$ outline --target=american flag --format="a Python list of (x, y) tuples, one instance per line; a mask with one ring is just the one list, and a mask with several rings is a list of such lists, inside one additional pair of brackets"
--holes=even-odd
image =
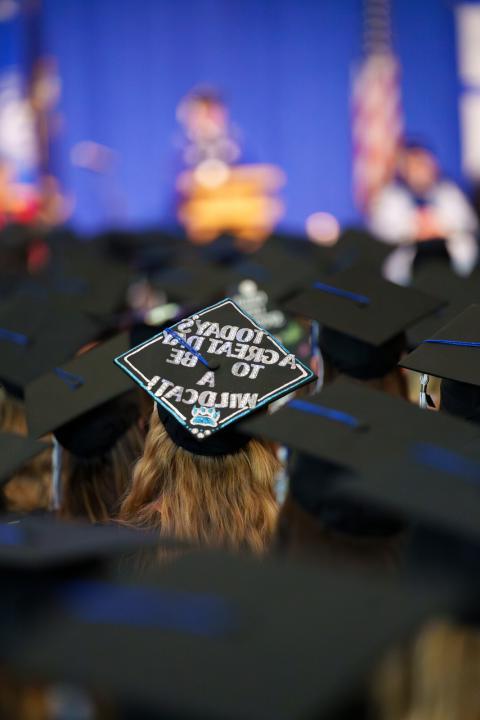
[(353, 166), (353, 184), (355, 199), (360, 209), (365, 210), (375, 194), (394, 173), (396, 153), (403, 131), (399, 64), (391, 49), (389, 6), (388, 0), (365, 0), (365, 56), (354, 74), (352, 96)]

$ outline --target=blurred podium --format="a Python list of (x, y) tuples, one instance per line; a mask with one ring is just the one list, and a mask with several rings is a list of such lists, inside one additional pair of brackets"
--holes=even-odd
[(278, 195), (279, 190), (286, 183), (285, 175), (281, 169), (272, 165), (252, 165), (230, 166), (218, 160), (206, 160), (193, 170), (185, 171), (179, 176), (177, 187), (181, 197), (178, 216), (190, 239), (197, 244), (208, 244), (222, 234), (227, 233), (237, 237), (241, 245), (258, 247), (271, 233), (283, 214), (284, 206)]

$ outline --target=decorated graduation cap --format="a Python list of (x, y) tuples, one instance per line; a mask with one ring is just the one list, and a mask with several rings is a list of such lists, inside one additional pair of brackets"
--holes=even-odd
[(455, 592), (433, 584), (429, 587), (399, 582), (381, 582), (368, 577), (304, 565), (289, 564), (210, 552), (181, 557), (162, 570), (137, 580), (130, 578), (107, 582), (93, 579), (61, 581), (49, 594), (50, 605), (34, 618), (31, 613), (16, 627), (10, 643), (1, 643), (2, 663), (25, 679), (73, 683), (85, 689), (102, 688), (102, 696), (128, 709), (128, 718), (162, 717), (294, 720), (339, 717), (360, 717), (351, 708), (358, 703), (369, 674), (392, 646), (408, 638), (421, 624), (460, 605)]
[(242, 310), (231, 299), (228, 298), (189, 317), (168, 328), (151, 340), (116, 357), (116, 363), (142, 387), (157, 402), (161, 418), (175, 442), (189, 450), (202, 454), (224, 454), (223, 440), (228, 437), (224, 434), (234, 422), (311, 381), (314, 377), (313, 372), (281, 345), (279, 341)]
[(383, 279), (370, 269), (363, 266), (349, 269), (334, 275), (317, 279), (306, 289), (287, 303), (288, 310), (314, 319), (322, 325), (377, 347), (391, 339), (440, 306), (442, 302), (420, 291), (401, 287)]
[(74, 355), (80, 348), (96, 339), (101, 331), (98, 324), (79, 311), (66, 308), (59, 301), (21, 297), (4, 304), (0, 310), (0, 383), (4, 385), (7, 391), (18, 397), (23, 397), (26, 385), (44, 373), (54, 368)]
[(12, 433), (0, 432), (0, 485), (8, 482), (12, 475), (25, 464), (35, 457), (44, 450), (48, 448), (47, 444), (39, 442), (31, 438), (22, 436)]
[(76, 455), (85, 458), (100, 456), (109, 450), (139, 417), (139, 405), (131, 378), (112, 371), (112, 358), (128, 349), (129, 333), (124, 333), (96, 347), (37, 379), (26, 387), (26, 408), (29, 431), (33, 436), (40, 437), (52, 431), (60, 445)]

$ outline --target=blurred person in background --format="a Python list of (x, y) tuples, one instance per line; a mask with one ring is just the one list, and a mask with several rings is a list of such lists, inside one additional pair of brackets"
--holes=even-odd
[(449, 720), (455, 718), (459, 720), (473, 720), (480, 716), (480, 634), (477, 627), (462, 625), (445, 620), (439, 620), (424, 627), (413, 640), (402, 645), (388, 655), (374, 674), (372, 686), (372, 700), (376, 711), (374, 716), (381, 720)]
[(442, 175), (437, 158), (429, 148), (419, 142), (406, 142), (399, 152), (396, 178), (381, 190), (371, 204), (369, 222), (371, 230), (386, 242), (399, 246), (388, 258), (384, 266), (384, 273), (388, 280), (404, 285), (410, 283), (414, 265), (434, 256), (445, 255), (455, 273), (462, 276), (470, 274), (478, 260), (478, 222), (469, 200), (456, 184)]
[(89, 412), (68, 423), (56, 432), (57, 441), (63, 449), (61, 502), (59, 515), (66, 519), (82, 519), (94, 523), (108, 522), (117, 516), (123, 495), (129, 490), (132, 469), (142, 453), (145, 436), (142, 425), (138, 395), (134, 391), (94, 408)]
[(177, 109), (177, 119), (182, 128), (183, 134), (181, 156), (183, 166), (187, 168), (194, 168), (206, 161), (217, 161), (230, 165), (239, 160), (241, 153), (237, 132), (230, 122), (228, 109), (224, 100), (219, 92), (212, 88), (205, 87), (194, 90), (182, 99)]
[(180, 157), (177, 163), (181, 169), (177, 174), (175, 206), (176, 217), (193, 243), (206, 244), (223, 234), (232, 235), (239, 240), (239, 247), (250, 250), (260, 247), (283, 215), (283, 205), (278, 194), (286, 179), (281, 169), (270, 164), (250, 163), (240, 143), (238, 130), (231, 124), (227, 106), (218, 91), (208, 88), (200, 88), (191, 92), (181, 101), (177, 110), (177, 119), (182, 128), (182, 136), (179, 143)]

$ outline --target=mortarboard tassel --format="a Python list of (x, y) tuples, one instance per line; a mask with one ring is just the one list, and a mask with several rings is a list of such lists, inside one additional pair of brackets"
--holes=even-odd
[(50, 507), (51, 510), (55, 511), (60, 509), (61, 499), (61, 485), (62, 467), (63, 451), (61, 446), (55, 437), (53, 438), (52, 461), (52, 491)]

